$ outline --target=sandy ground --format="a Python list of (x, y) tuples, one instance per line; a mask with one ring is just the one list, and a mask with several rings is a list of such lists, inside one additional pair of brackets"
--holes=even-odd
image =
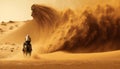
[[(19, 44), (19, 40), (18, 43), (12, 42), (5, 42), (4, 40), (0, 42), (0, 69), (120, 69), (120, 53), (119, 49), (118, 51), (105, 52), (99, 53), (71, 53), (60, 51), (52, 53), (44, 54), (42, 54), (32, 53), (32, 56), (30, 57), (26, 56), (28, 57), (23, 56), (22, 51), (22, 44)], [(7, 37), (8, 37), (8, 33), (10, 36), (12, 32), (13, 33), (22, 29), (24, 24), (25, 23), (20, 23), (17, 22), (13, 23), (8, 23), (5, 25), (0, 24), (0, 28), (2, 31), (0, 33), (1, 40)], [(19, 33), (18, 33), (15, 35), (22, 36), (17, 39), (19, 39), (24, 36), (25, 35), (19, 35)], [(18, 37), (16, 36), (12, 34), (14, 37)], [(12, 25), (12, 29), (10, 28)], [(28, 31), (27, 29), (26, 31)], [(29, 29), (29, 26), (28, 27)], [(11, 38), (10, 39), (11, 41)]]
[[(30, 58), (31, 57), (26, 57), (23, 59), (19, 59), (19, 57), (12, 59), (6, 59), (0, 60), (1, 63), (0, 66), (2, 69), (10, 69), (8, 68), (17, 69), (24, 69), (22, 68), (27, 69), (25, 68), (32, 69), (49, 69), (47, 68), (52, 69), (119, 69), (120, 65), (120, 56), (119, 56), (120, 54), (116, 54), (119, 53), (120, 53), (120, 51), (117, 51), (113, 52), (101, 53), (85, 54), (70, 54), (62, 52), (58, 52), (50, 54), (42, 54), (38, 57), (34, 57)], [(16, 59), (18, 58), (19, 60)]]
[(114, 59), (114, 63), (111, 59), (111, 61), (109, 60), (104, 61), (104, 62), (99, 60), (91, 61), (86, 60), (78, 61), (72, 60), (66, 61), (62, 61), (58, 60), (58, 61), (53, 60), (49, 61), (51, 60), (45, 60), (47, 61), (43, 60), (45, 61), (40, 60), (42, 61), (1, 61), (0, 67), (3, 69), (10, 69), (8, 68), (15, 69), (24, 69), (22, 68), (27, 69), (25, 68), (32, 69), (119, 69), (119, 65), (120, 65), (118, 61), (117, 60), (115, 61)]
[[(28, 20), (29, 21), (19, 22), (19, 21), (0, 22), (0, 69), (120, 69), (120, 50), (116, 50), (116, 47), (119, 48), (119, 46), (120, 44), (117, 45), (117, 43), (115, 49), (114, 46), (111, 46), (111, 48), (113, 48), (114, 51), (106, 51), (106, 52), (94, 52), (94, 53), (71, 53), (66, 51), (57, 51), (52, 53), (44, 53), (44, 54), (42, 54), (39, 52), (45, 49), (45, 50), (49, 51), (49, 49), (53, 49), (54, 50), (56, 48), (56, 50), (60, 50), (56, 48), (56, 46), (62, 46), (58, 44), (62, 44), (62, 40), (65, 40), (66, 41), (66, 37), (65, 36), (70, 36), (71, 35), (71, 37), (68, 37), (69, 40), (70, 38), (77, 33), (78, 34), (76, 36), (78, 36), (80, 31), (79, 30), (80, 27), (82, 29), (81, 25), (79, 25), (79, 21), (80, 23), (84, 23), (84, 20), (85, 20), (85, 28), (84, 28), (84, 25), (83, 25), (83, 29), (85, 29), (89, 27), (94, 30), (93, 35), (96, 34), (96, 28), (99, 27), (96, 23), (97, 23), (97, 20), (101, 20), (104, 23), (105, 22), (106, 23), (105, 26), (102, 27), (102, 25), (105, 25), (100, 23), (97, 24), (100, 24), (100, 27), (103, 30), (103, 35), (105, 30), (106, 31), (107, 29), (112, 31), (112, 33), (110, 32), (110, 35), (116, 35), (117, 37), (119, 37), (119, 32), (118, 32), (120, 29), (119, 28), (120, 26), (120, 18), (119, 18), (120, 14), (119, 14), (119, 8), (117, 9), (111, 7), (112, 6), (106, 5), (106, 10), (98, 5), (98, 12), (96, 13), (91, 11), (89, 8), (86, 8), (87, 10), (85, 11), (87, 14), (84, 15), (84, 18), (77, 16), (74, 16), (74, 12), (71, 11), (71, 10), (69, 10), (65, 14), (64, 12), (61, 12), (62, 16), (58, 16), (58, 13), (60, 13), (60, 12), (54, 11), (55, 10), (48, 7), (40, 6), (32, 6), (32, 8), (31, 8), (33, 12), (32, 12), (33, 20)], [(32, 55), (31, 56), (24, 56), (22, 52), (23, 42), (25, 41), (26, 34), (29, 34), (32, 40), (32, 48), (33, 48)], [(56, 28), (54, 29), (54, 24), (56, 26), (60, 24), (63, 24), (63, 28), (62, 25), (60, 26), (60, 28), (57, 28), (57, 32), (55, 32)], [(116, 0), (116, 2), (114, 3), (114, 0), (111, 0), (110, 3), (113, 3), (114, 6), (116, 4), (117, 5), (117, 3), (116, 2), (118, 1)], [(98, 1), (96, 0), (99, 5), (99, 2), (100, 2), (100, 5), (105, 3), (103, 3), (103, 1)], [(95, 4), (96, 2), (93, 1), (91, 5), (91, 7), (95, 7), (92, 5)], [(53, 41), (51, 37), (49, 38), (47, 36), (49, 36), (52, 35), (56, 37), (53, 37)], [(85, 7), (86, 5), (89, 5), (89, 1), (86, 1)], [(74, 43), (80, 43), (78, 42), (78, 39), (74, 42), (72, 41)], [(96, 19), (102, 16), (103, 19)], [(104, 49), (104, 46), (101, 49), (103, 50), (106, 50), (106, 49)], [(75, 37), (75, 38), (79, 38), (83, 36)], [(108, 46), (105, 47), (109, 49), (109, 43)], [(81, 6), (81, 9), (84, 9), (83, 6)], [(105, 33), (105, 38), (107, 37), (106, 33)], [(61, 7), (62, 4), (61, 3), (59, 7)], [(86, 15), (87, 16), (86, 19), (84, 19)], [(60, 22), (59, 24), (56, 23), (56, 22)], [(108, 16), (106, 16), (108, 11)], [(74, 29), (75, 27), (77, 27), (77, 29)], [(46, 40), (51, 38), (51, 40)], [(119, 38), (118, 38), (118, 43), (119, 43)], [(53, 48), (51, 43), (53, 43)], [(80, 4), (77, 1), (76, 3)], [(94, 46), (97, 48), (97, 45)], [(59, 21), (59, 20), (63, 20), (63, 21)], [(90, 26), (86, 24), (90, 24)], [(52, 32), (48, 30), (52, 30)], [(78, 30), (78, 32), (74, 32)], [(75, 33), (73, 35), (70, 34)], [(82, 4), (82, 1), (80, 2)], [(105, 2), (108, 2), (108, 1), (105, 1)], [(64, 2), (66, 4), (67, 2)], [(77, 9), (79, 6), (77, 6)], [(90, 11), (90, 14), (89, 14), (89, 11)], [(99, 13), (99, 16), (97, 15)], [(104, 27), (107, 27), (107, 28), (104, 28)], [(52, 34), (52, 33), (55, 33), (55, 34)], [(69, 35), (66, 34), (69, 33)], [(61, 36), (61, 37), (58, 37), (58, 36)], [(101, 10), (100, 12), (99, 10)], [(89, 17), (88, 15), (90, 15)], [(111, 18), (109, 19), (109, 17)], [(74, 30), (72, 30), (73, 28)], [(73, 31), (73, 32), (71, 32), (71, 31)], [(84, 36), (84, 34), (82, 34)], [(98, 38), (100, 37), (98, 36)], [(45, 41), (47, 42), (45, 43)], [(54, 43), (56, 44), (54, 45)], [(110, 43), (111, 45), (112, 43)], [(70, 3), (73, 4), (73, 3)], [(88, 11), (88, 14), (87, 11)], [(95, 16), (98, 16), (98, 17)], [(113, 28), (112, 25), (113, 25)], [(91, 35), (92, 38), (92, 35)], [(79, 50), (81, 51), (80, 49)], [(80, 20), (79, 19), (80, 18)], [(110, 25), (109, 24), (110, 23)], [(64, 25), (65, 24), (65, 26)]]

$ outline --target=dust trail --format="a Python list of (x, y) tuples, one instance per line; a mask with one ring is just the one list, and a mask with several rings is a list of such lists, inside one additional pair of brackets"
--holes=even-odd
[[(120, 38), (120, 16), (119, 11), (120, 13), (120, 7), (114, 7), (110, 5), (102, 6), (98, 5), (97, 7), (96, 5), (96, 9), (86, 8), (88, 9), (83, 10), (83, 12), (79, 12), (74, 10), (69, 9), (65, 11), (61, 12), (56, 11), (56, 10), (49, 7), (38, 5), (33, 5), (32, 8), (32, 15), (33, 17), (41, 27), (41, 29), (47, 30), (45, 32), (51, 32), (51, 34), (50, 36), (44, 36), (47, 37), (47, 40), (44, 45), (40, 49), (41, 52), (51, 52), (59, 50), (66, 50), (72, 52), (95, 52), (102, 51), (119, 50), (120, 48), (120, 42), (119, 44)], [(48, 33), (44, 34), (46, 35)]]
[(32, 13), (33, 11), (32, 15), (37, 22), (38, 22), (40, 26), (44, 28), (45, 27), (49, 27), (50, 29), (50, 26), (54, 27), (52, 26), (56, 25), (57, 20), (59, 19), (59, 15), (56, 10), (53, 9), (45, 6), (40, 6), (36, 4), (32, 6)]

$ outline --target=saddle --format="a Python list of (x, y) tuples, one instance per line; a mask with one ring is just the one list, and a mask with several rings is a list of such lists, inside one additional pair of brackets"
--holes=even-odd
[(30, 42), (26, 41), (23, 46), (23, 51), (31, 52), (32, 50), (32, 48)]

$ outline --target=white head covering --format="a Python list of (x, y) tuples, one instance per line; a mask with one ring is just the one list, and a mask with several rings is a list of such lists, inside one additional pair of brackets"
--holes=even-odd
[(29, 35), (27, 34), (25, 38), (26, 41), (31, 41), (31, 39)]

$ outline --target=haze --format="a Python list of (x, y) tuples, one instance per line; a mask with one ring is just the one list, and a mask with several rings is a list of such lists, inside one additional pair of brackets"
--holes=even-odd
[[(104, 2), (101, 0), (99, 0), (99, 2), (95, 0), (84, 0), (86, 1), (82, 0), (0, 0), (0, 21), (7, 21), (11, 20), (18, 21), (22, 21), (30, 19), (32, 19), (31, 15), (31, 11), (30, 9), (32, 4), (36, 3), (39, 4), (51, 6), (59, 9), (64, 9), (69, 7), (70, 8), (80, 8), (87, 5), (92, 5), (100, 3), (102, 4)], [(105, 0), (104, 3), (109, 1), (109, 3), (114, 3), (114, 0)], [(117, 3), (119, 3), (118, 1)]]

